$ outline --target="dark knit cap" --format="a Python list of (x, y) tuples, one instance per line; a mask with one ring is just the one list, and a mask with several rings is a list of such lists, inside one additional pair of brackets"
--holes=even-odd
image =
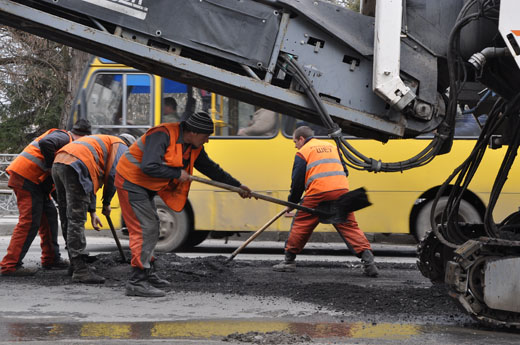
[(85, 119), (79, 119), (73, 126), (71, 131), (72, 133), (80, 136), (91, 135), (92, 133), (91, 129), (91, 125), (89, 121)]
[(208, 134), (212, 134), (214, 131), (214, 125), (212, 120), (209, 114), (205, 112), (196, 112), (191, 115), (184, 123), (186, 130), (197, 133)]

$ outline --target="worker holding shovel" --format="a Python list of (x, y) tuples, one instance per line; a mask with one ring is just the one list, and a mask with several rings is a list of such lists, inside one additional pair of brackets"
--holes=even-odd
[[(298, 151), (293, 165), (291, 191), (288, 200), (293, 203), (298, 203), (303, 193), (306, 193), (300, 205), (312, 209), (324, 202), (339, 199), (349, 191), (349, 185), (345, 170), (339, 156), (337, 149), (334, 145), (322, 140), (315, 139), (313, 130), (307, 126), (300, 126), (293, 132), (293, 141)], [(297, 254), (301, 252), (309, 239), (314, 229), (319, 224), (319, 216), (308, 212), (298, 210), (293, 220), (288, 239), (285, 245), (285, 260), (278, 264), (273, 266), (273, 271), (294, 272), (296, 267), (295, 259)], [(369, 241), (359, 227), (355, 219), (354, 213), (350, 211), (343, 222), (334, 224), (335, 228), (345, 241), (347, 245), (362, 260), (364, 267), (364, 274), (371, 277), (376, 277), (378, 273)], [(293, 210), (289, 205), (286, 210)]]
[(210, 115), (202, 111), (192, 114), (187, 120), (180, 123), (164, 123), (149, 130), (133, 144), (121, 159), (117, 167), (116, 186), (124, 220), (128, 228), (131, 253), (132, 274), (126, 285), (126, 296), (159, 297), (166, 295), (160, 288), (169, 287), (171, 283), (155, 274), (153, 251), (159, 238), (160, 224), (153, 197), (158, 194), (169, 208), (178, 212), (184, 208), (191, 183), (190, 176), (194, 168), (211, 179), (239, 187), (239, 194), (243, 197), (251, 197), (251, 190), (234, 178), (209, 158), (203, 146), (209, 139), (210, 134), (214, 132), (214, 125)]
[(115, 193), (114, 179), (115, 175), (115, 168), (120, 158), (135, 139), (132, 135), (124, 133), (119, 136), (105, 135), (91, 135), (83, 137), (65, 146), (58, 151), (52, 169), (52, 174), (56, 187), (60, 220), (67, 234), (67, 244), (72, 271), (72, 282), (91, 284), (103, 284), (105, 279), (94, 272), (88, 267), (86, 257), (86, 244), (84, 224), (87, 218), (87, 213), (90, 213), (93, 228), (98, 230), (102, 224), (96, 213), (96, 192), (103, 186), (103, 204), (102, 213), (108, 217), (111, 211), (110, 203)]

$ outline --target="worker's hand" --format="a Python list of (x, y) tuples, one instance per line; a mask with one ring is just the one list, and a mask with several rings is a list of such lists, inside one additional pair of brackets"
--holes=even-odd
[(179, 178), (178, 177), (179, 182), (185, 182), (189, 180), (190, 176), (186, 171), (182, 169), (181, 172), (181, 174)]
[(240, 185), (240, 187), (241, 191), (238, 191), (239, 195), (243, 198), (251, 198), (252, 194), (251, 196), (252, 191), (246, 186), (244, 185)]
[(287, 213), (293, 212), (291, 211), (295, 208), (288, 206), (287, 206), (285, 210), (286, 214)]
[(97, 216), (96, 212), (90, 212), (91, 220), (91, 222), (93, 227), (96, 231), (100, 231), (100, 228), (102, 225), (100, 218)]
[(111, 212), (111, 207), (108, 203), (108, 205), (103, 205), (102, 212), (103, 215), (107, 217), (109, 217)]

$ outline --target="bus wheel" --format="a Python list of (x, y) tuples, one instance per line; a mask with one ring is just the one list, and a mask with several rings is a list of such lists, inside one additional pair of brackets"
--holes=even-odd
[[(414, 235), (418, 242), (422, 241), (431, 229), (430, 217), (433, 200), (426, 201), (419, 211), (416, 219)], [(477, 209), (469, 202), (465, 200), (461, 200), (459, 208), (458, 221), (461, 222), (472, 224), (482, 223), (482, 219)], [(435, 212), (435, 220), (440, 223), (442, 212), (447, 205), (448, 197), (444, 196), (439, 199)]]
[(180, 212), (176, 212), (172, 210), (167, 206), (164, 203), (160, 198), (156, 198), (155, 201), (160, 222), (159, 240), (155, 248), (155, 250), (162, 252), (168, 252), (176, 250), (182, 247), (188, 239), (190, 231), (190, 226), (189, 217), (185, 209)]

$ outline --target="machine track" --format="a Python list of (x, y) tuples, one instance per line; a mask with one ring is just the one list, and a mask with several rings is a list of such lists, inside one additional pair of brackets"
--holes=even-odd
[[(454, 251), (454, 260), (447, 262), (445, 280), (450, 290), (450, 295), (458, 301), (462, 308), (468, 312), (472, 317), (480, 322), (492, 326), (511, 327), (520, 328), (520, 315), (516, 292), (518, 283), (518, 276), (520, 260), (520, 242), (482, 237), (477, 240), (469, 240)], [(489, 306), (498, 303), (503, 309), (493, 308)]]
[(444, 283), (448, 285), (451, 297), (455, 298), (460, 306), (475, 319), (483, 324), (494, 327), (509, 327), (520, 328), (520, 302), (516, 302), (520, 289), (518, 278), (520, 274), (520, 232), (515, 228), (500, 232), (500, 239), (494, 238), (482, 237), (485, 233), (483, 224), (459, 224), (459, 230), (468, 240), (455, 248), (448, 247), (439, 240), (432, 230), (418, 246), (418, 259), (417, 266), (422, 274), (436, 284)]

